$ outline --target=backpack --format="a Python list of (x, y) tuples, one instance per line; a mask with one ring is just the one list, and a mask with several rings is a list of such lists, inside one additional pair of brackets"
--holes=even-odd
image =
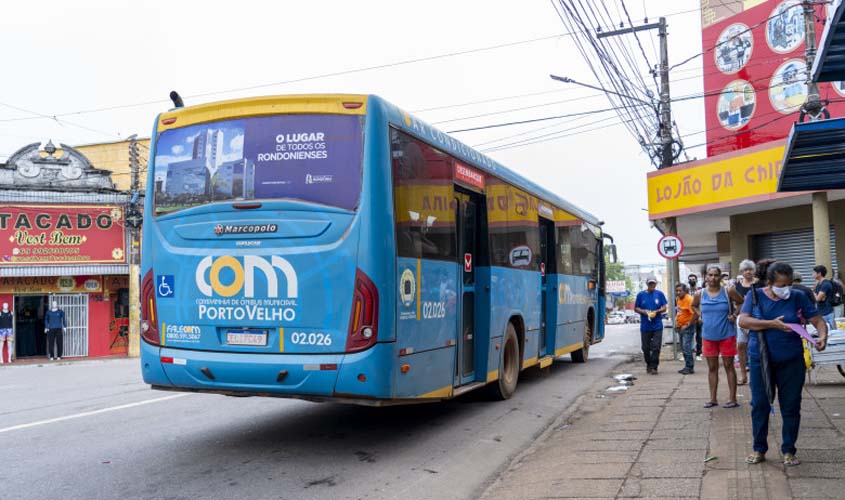
[(829, 280), (832, 286), (832, 292), (829, 298), (829, 302), (831, 306), (835, 307), (843, 304), (843, 288), (842, 284), (837, 281), (833, 280)]

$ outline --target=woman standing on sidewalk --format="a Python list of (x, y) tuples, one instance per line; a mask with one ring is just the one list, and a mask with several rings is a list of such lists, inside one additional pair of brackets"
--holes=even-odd
[(693, 303), (693, 308), (702, 319), (703, 355), (707, 362), (710, 399), (703, 407), (708, 408), (718, 406), (717, 399), (719, 360), (721, 354), (729, 389), (729, 400), (723, 407), (734, 408), (739, 406), (736, 397), (737, 380), (733, 362), (736, 352), (736, 333), (734, 304), (741, 305), (744, 299), (733, 289), (721, 286), (722, 274), (720, 267), (710, 266), (707, 270), (705, 287), (696, 294)]
[(811, 300), (804, 293), (792, 293), (793, 269), (787, 264), (768, 259), (758, 262), (756, 274), (759, 281), (768, 285), (764, 288), (753, 288), (745, 300), (739, 320), (740, 326), (756, 333), (750, 335), (748, 345), (752, 400), (753, 452), (746, 459), (747, 464), (764, 462), (768, 446), (767, 440), (769, 416), (771, 408), (764, 384), (760, 361), (759, 335), (765, 337), (768, 346), (770, 378), (776, 389), (782, 417), (782, 445), (783, 463), (788, 466), (797, 465), (801, 462), (795, 457), (800, 420), (801, 395), (805, 377), (805, 369), (802, 339), (790, 329), (789, 324), (801, 324), (802, 317), (808, 320), (816, 327), (819, 337), (815, 346), (818, 351), (825, 350), (827, 339), (827, 325)]
[[(740, 275), (736, 282), (735, 287), (736, 291), (744, 299), (757, 281), (755, 274), (756, 266), (754, 262), (746, 259), (741, 262), (739, 267)], [(740, 368), (740, 375), (738, 385), (745, 385), (747, 382), (747, 355), (748, 357), (747, 348), (749, 336), (749, 331), (737, 325), (737, 349)]]

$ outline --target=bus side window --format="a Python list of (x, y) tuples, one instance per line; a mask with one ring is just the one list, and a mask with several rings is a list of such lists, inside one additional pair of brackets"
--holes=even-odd
[(556, 252), (558, 260), (558, 272), (562, 274), (573, 275), (574, 273), (572, 243), (571, 232), (571, 228), (567, 226), (560, 226), (555, 228), (558, 251)]
[(402, 257), (455, 261), (456, 249), (455, 218), (454, 214), (451, 157), (427, 144), (397, 130), (391, 128), (391, 147), (397, 244), (397, 255)]

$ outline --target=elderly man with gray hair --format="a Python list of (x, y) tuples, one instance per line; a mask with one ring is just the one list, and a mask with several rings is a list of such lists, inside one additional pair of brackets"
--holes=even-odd
[[(735, 288), (739, 295), (746, 299), (748, 292), (757, 284), (757, 279), (755, 276), (756, 264), (752, 261), (747, 259), (740, 262), (739, 269), (740, 274), (735, 283)], [(742, 385), (746, 384), (748, 380), (747, 371), (747, 348), (749, 335), (748, 330), (741, 328), (737, 323), (737, 354), (740, 366), (740, 373), (738, 385)]]

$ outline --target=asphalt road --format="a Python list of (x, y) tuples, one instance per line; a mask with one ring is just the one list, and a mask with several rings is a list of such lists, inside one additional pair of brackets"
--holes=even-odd
[(386, 408), (372, 408), (268, 398), (242, 398), (152, 391), (141, 382), (138, 360), (88, 361), (53, 365), (0, 366), (0, 498), (115, 500), (152, 499), (460, 499), (473, 498), (513, 456), (527, 446), (591, 384), (640, 348), (637, 325), (609, 326), (606, 342), (593, 347), (589, 364), (575, 365), (567, 360), (555, 362), (547, 376), (531, 370), (521, 376), (516, 396), (506, 402), (494, 402), (473, 394), (445, 403)]

